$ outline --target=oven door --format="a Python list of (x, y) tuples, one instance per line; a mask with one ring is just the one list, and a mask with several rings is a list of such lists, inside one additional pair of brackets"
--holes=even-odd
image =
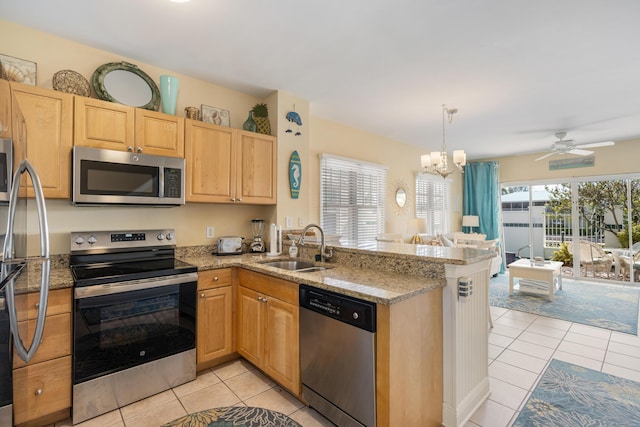
[(73, 363), (73, 383), (76, 384), (195, 348), (195, 320), (196, 286), (197, 282), (194, 280), (186, 283), (173, 284), (137, 289), (141, 284), (133, 285), (134, 290), (129, 290), (131, 286), (122, 284), (98, 285), (82, 288), (76, 288), (74, 303), (74, 340)]

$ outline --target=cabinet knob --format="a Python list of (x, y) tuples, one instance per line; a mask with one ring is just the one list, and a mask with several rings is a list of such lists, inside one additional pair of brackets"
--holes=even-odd
[(216, 275), (213, 279), (214, 283), (215, 282), (219, 281), (219, 277), (217, 276)]
[(42, 395), (43, 391), (42, 389), (37, 389), (34, 394), (36, 395), (34, 396), (38, 396)]
[(234, 202), (237, 200), (235, 198), (231, 198), (231, 201)]
[(242, 198), (237, 198), (237, 201), (240, 202), (242, 201)]
[(205, 298), (205, 293), (201, 293), (200, 296), (200, 298)]
[(36, 308), (34, 309), (39, 309), (39, 303), (35, 303), (34, 307)]
[(128, 146), (127, 149), (129, 152), (133, 152), (134, 151), (133, 146)]
[(139, 153), (142, 153), (143, 152), (143, 148), (142, 147), (138, 147), (136, 151)]

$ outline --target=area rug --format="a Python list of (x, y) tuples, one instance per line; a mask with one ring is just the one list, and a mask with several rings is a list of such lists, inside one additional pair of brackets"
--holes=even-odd
[(270, 427), (303, 427), (285, 415), (278, 412), (263, 408), (236, 406), (204, 410), (182, 417), (163, 425), (162, 427)]
[(507, 273), (491, 279), (490, 284), (490, 305), (535, 314), (546, 316), (578, 323), (636, 335), (638, 326), (638, 313), (640, 297), (640, 288), (627, 286), (584, 282), (563, 278), (563, 289), (555, 292), (554, 301), (550, 301), (547, 296), (528, 294), (514, 290), (514, 295), (509, 297), (509, 277)]
[(640, 383), (553, 359), (527, 401), (512, 427), (555, 427), (640, 426)]

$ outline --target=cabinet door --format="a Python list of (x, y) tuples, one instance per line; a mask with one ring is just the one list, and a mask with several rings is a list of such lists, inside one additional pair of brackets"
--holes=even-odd
[(186, 201), (194, 202), (233, 203), (235, 198), (236, 172), (236, 158), (234, 136), (235, 130), (229, 128), (192, 120), (186, 120), (185, 135), (185, 154), (187, 169), (186, 194)]
[(241, 203), (252, 204), (276, 204), (277, 141), (275, 137), (244, 131), (238, 131), (238, 155), (240, 159), (237, 173), (236, 196)]
[(75, 96), (74, 103), (75, 126), (74, 131), (74, 145), (122, 151), (133, 151), (134, 147), (135, 123), (135, 109), (129, 106), (80, 96)]
[(14, 423), (18, 425), (69, 408), (71, 404), (71, 355), (60, 358), (31, 365), (14, 370), (14, 385), (13, 389), (14, 395), (13, 407), (14, 411)]
[(275, 380), (296, 394), (300, 393), (299, 339), (299, 314), (298, 307), (271, 297), (267, 297), (265, 313), (265, 344), (263, 366), (264, 371)]
[(251, 363), (257, 366), (262, 366), (263, 351), (264, 345), (264, 324), (262, 320), (263, 316), (263, 298), (259, 293), (239, 285), (238, 290), (237, 331), (237, 344), (238, 352)]
[(197, 350), (197, 363), (203, 363), (232, 353), (233, 349), (232, 290), (232, 286), (227, 286), (223, 287), (199, 291), (198, 309), (197, 316), (198, 321)]
[(146, 154), (167, 156), (171, 157), (184, 158), (184, 118), (176, 116), (138, 108), (135, 114), (135, 143), (136, 151)]
[(0, 79), (0, 138), (12, 138), (11, 125), (11, 103), (10, 88), (9, 81)]
[[(27, 157), (36, 169), (40, 177), (45, 197), (56, 198), (70, 198), (71, 149), (73, 142), (73, 95), (65, 93), (11, 82), (12, 104), (12, 124), (15, 154), (15, 158)], [(34, 197), (33, 189), (28, 187), (28, 197)]]
[[(37, 352), (29, 363), (31, 365), (48, 360), (71, 355), (71, 333), (72, 329), (71, 318), (71, 313), (65, 313), (52, 316), (47, 316), (41, 342)], [(36, 319), (31, 320), (19, 322), (18, 327), (19, 333), (22, 338), (25, 345), (32, 346), (32, 340), (36, 326)], [(27, 365), (17, 354), (14, 349), (13, 362), (14, 369), (20, 367)]]

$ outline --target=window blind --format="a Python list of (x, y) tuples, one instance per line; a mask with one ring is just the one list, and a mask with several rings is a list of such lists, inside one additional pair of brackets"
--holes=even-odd
[(320, 164), (320, 185), (321, 225), (326, 233), (342, 236), (343, 241), (351, 242), (362, 240), (374, 240), (377, 234), (384, 233), (385, 222), (386, 184), (387, 167), (385, 166), (326, 154), (322, 154)]
[(450, 233), (450, 195), (451, 181), (435, 175), (425, 174), (416, 174), (416, 217), (426, 219), (428, 232), (429, 234)]

